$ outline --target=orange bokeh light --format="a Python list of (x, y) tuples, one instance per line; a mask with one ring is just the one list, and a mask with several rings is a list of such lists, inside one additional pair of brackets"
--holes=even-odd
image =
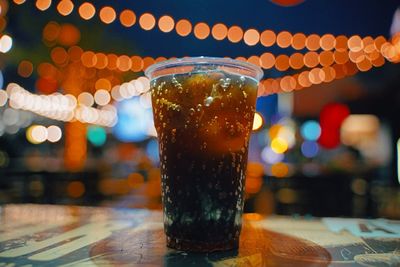
[(144, 57), (143, 60), (143, 70), (145, 70), (150, 66), (155, 63), (155, 60), (151, 57)]
[(360, 71), (365, 72), (371, 69), (372, 68), (372, 64), (371, 61), (366, 58), (363, 59), (363, 60), (357, 63), (357, 67)]
[(312, 84), (310, 80), (309, 79), (309, 73), (311, 72), (307, 71), (304, 71), (300, 73), (298, 77), (298, 83), (303, 87), (310, 87)]
[(278, 163), (272, 165), (271, 168), (271, 174), (276, 177), (280, 178), (284, 178), (284, 177), (288, 176), (289, 172), (289, 168), (288, 165), (282, 162), (278, 162)]
[(375, 48), (377, 51), (381, 51), (381, 48), (383, 44), (387, 42), (386, 38), (382, 36), (377, 36), (379, 37), (375, 38), (374, 43)]
[(286, 48), (290, 46), (292, 43), (292, 34), (286, 31), (282, 31), (277, 35), (276, 40), (277, 45), (282, 48)]
[(66, 50), (64, 48), (60, 47), (56, 47), (51, 50), (51, 57), (54, 63), (58, 65), (62, 65), (66, 63), (68, 59), (68, 54)]
[(155, 59), (155, 61), (156, 63), (161, 62), (167, 60), (165, 57), (159, 57)]
[(108, 54), (107, 57), (108, 64), (107, 67), (109, 70), (116, 70), (117, 68), (117, 66), (118, 56), (114, 54)]
[(376, 51), (374, 43), (374, 39), (370, 36), (366, 36), (368, 37), (364, 37), (362, 40), (364, 52), (369, 53), (374, 52), (372, 51)]
[(247, 61), (248, 62), (253, 64), (257, 66), (260, 66), (260, 57), (253, 55), (254, 56), (250, 56)]
[(24, 60), (23, 60), (19, 63), (18, 67), (18, 71), (17, 69), (18, 74), (22, 77), (27, 78), (32, 74), (33, 70), (33, 65), (30, 61)]
[(325, 66), (327, 67), (323, 67), (322, 70), (324, 73), (324, 77), (323, 81), (327, 83), (333, 81), (335, 78), (336, 77), (336, 73), (334, 68), (329, 66)]
[(62, 45), (67, 46), (71, 46), (76, 44), (79, 42), (81, 35), (79, 29), (73, 25), (69, 23), (61, 25), (61, 26), (57, 41)]
[(185, 19), (182, 19), (178, 21), (176, 25), (176, 31), (180, 36), (184, 37), (190, 34), (192, 30), (192, 25), (189, 21)]
[(24, 3), (25, 3), (26, 0), (13, 0), (14, 3), (18, 5), (20, 5)]
[(99, 15), (100, 19), (103, 23), (108, 24), (112, 23), (116, 18), (116, 14), (115, 9), (109, 6), (105, 6), (100, 10)]
[(44, 11), (48, 9), (51, 5), (51, 0), (37, 0), (35, 5), (37, 6), (35, 7), (42, 11)]
[(304, 56), (300, 53), (295, 53), (290, 56), (289, 63), (291, 67), (291, 68), (296, 69), (301, 69), (304, 65)]
[(73, 11), (74, 5), (71, 0), (62, 0), (58, 3), (57, 8), (57, 10), (61, 15), (66, 16), (70, 14)]
[(44, 94), (51, 94), (56, 92), (58, 87), (58, 85), (57, 80), (51, 77), (41, 77), (36, 81), (35, 85), (39, 92), (43, 93)]
[(319, 57), (318, 53), (314, 52), (309, 52), (304, 55), (304, 63), (306, 66), (311, 68), (317, 66), (319, 63)]
[(335, 37), (331, 34), (326, 34), (322, 36), (320, 40), (320, 45), (323, 50), (327, 51), (332, 50), (335, 46), (336, 41)]
[(101, 78), (97, 80), (95, 84), (95, 89), (97, 90), (104, 89), (108, 91), (112, 90), (111, 89), (111, 82), (109, 80), (104, 78)]
[(82, 18), (82, 19), (87, 20), (92, 19), (95, 14), (96, 10), (93, 4), (92, 4), (88, 2), (85, 2), (81, 4), (78, 10), (79, 13)]
[(346, 36), (342, 35), (336, 37), (335, 48), (338, 51), (346, 51), (348, 47), (347, 42), (348, 44), (348, 38)]
[(146, 30), (150, 30), (154, 28), (156, 21), (153, 15), (149, 13), (145, 13), (141, 15), (139, 19), (139, 25), (140, 25), (142, 29)]
[(243, 37), (243, 30), (238, 26), (233, 26), (229, 28), (228, 33), (228, 38), (230, 42), (236, 43), (241, 41)]
[(73, 46), (68, 49), (68, 51), (69, 57), (71, 61), (76, 62), (81, 60), (81, 56), (83, 52), (83, 51), (80, 47), (76, 46)]
[(57, 74), (57, 68), (56, 68), (51, 64), (46, 62), (44, 63), (40, 63), (37, 69), (39, 76), (44, 77), (55, 77)]
[(289, 67), (289, 57), (286, 55), (278, 55), (280, 56), (276, 57), (275, 68), (280, 71), (286, 71)]
[(82, 196), (85, 192), (85, 187), (83, 183), (79, 181), (73, 181), (69, 183), (67, 187), (67, 192), (68, 196), (72, 197), (73, 198), (78, 198)]
[(334, 60), (334, 56), (332, 51), (324, 51), (320, 53), (319, 58), (320, 64), (323, 66), (329, 66), (333, 64)]
[(47, 23), (43, 30), (43, 34), (42, 34), (45, 41), (52, 42), (54, 41), (58, 38), (60, 31), (60, 25), (57, 23), (52, 21), (48, 23)]
[(291, 75), (283, 77), (280, 81), (280, 85), (281, 89), (285, 92), (290, 92), (294, 90), (296, 86), (296, 81)]
[(264, 69), (268, 69), (272, 68), (275, 64), (275, 56), (272, 54), (268, 52), (264, 53), (263, 53), (260, 58), (261, 65)]
[(303, 49), (306, 45), (306, 36), (302, 33), (297, 33), (293, 35), (292, 40), (292, 46), (294, 49), (299, 50)]
[(96, 63), (96, 56), (94, 52), (90, 51), (84, 51), (81, 57), (82, 64), (86, 67), (94, 67)]
[(158, 26), (161, 31), (166, 33), (170, 32), (174, 29), (175, 23), (173, 18), (167, 15), (165, 15), (161, 17), (158, 22)]
[(261, 33), (260, 40), (261, 44), (266, 47), (269, 47), (275, 44), (276, 40), (276, 35), (273, 31), (269, 30), (266, 30)]
[(132, 10), (126, 9), (120, 13), (119, 19), (121, 24), (125, 27), (129, 27), (133, 26), (136, 22), (136, 17), (135, 13)]
[(347, 62), (349, 60), (348, 53), (347, 51), (340, 51), (336, 50), (334, 53), (334, 61), (339, 64), (343, 64)]
[(122, 55), (118, 57), (117, 64), (117, 68), (121, 71), (125, 72), (131, 69), (132, 65), (132, 62), (129, 56), (125, 55)]
[(319, 68), (313, 68), (309, 73), (309, 79), (312, 84), (320, 84), (325, 78), (325, 73)]
[(108, 60), (107, 56), (103, 53), (96, 53), (96, 59), (97, 59), (95, 67), (98, 69), (104, 69), (106, 68), (108, 64)]
[(197, 24), (196, 24), (194, 28), (194, 33), (195, 37), (201, 40), (205, 39), (209, 36), (210, 32), (210, 28), (209, 27), (206, 23), (202, 22), (201, 22)]
[(260, 35), (258, 31), (254, 29), (248, 29), (244, 34), (244, 38), (243, 36), (244, 41), (247, 45), (252, 46), (256, 45), (260, 40)]
[(212, 27), (212, 36), (217, 40), (222, 40), (226, 38), (228, 33), (228, 29), (226, 25), (221, 23), (218, 23)]
[(348, 46), (351, 51), (356, 52), (357, 52), (363, 49), (363, 43), (361, 37), (357, 35), (353, 36), (348, 39)]
[(380, 67), (384, 65), (385, 63), (385, 59), (380, 53), (379, 56), (371, 61), (372, 65), (375, 67)]
[(348, 55), (349, 55), (350, 60), (355, 63), (358, 63), (364, 60), (366, 57), (363, 51), (361, 50), (357, 50), (359, 51), (349, 51)]
[(143, 68), (143, 61), (141, 57), (137, 56), (132, 56), (131, 59), (132, 65), (131, 70), (134, 72), (138, 72), (142, 70)]
[(310, 34), (306, 39), (306, 46), (310, 51), (314, 51), (319, 49), (320, 47), (320, 36), (316, 34)]

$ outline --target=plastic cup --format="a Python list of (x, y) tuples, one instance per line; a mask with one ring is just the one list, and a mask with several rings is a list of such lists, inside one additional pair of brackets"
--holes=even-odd
[(258, 84), (264, 72), (258, 67), (245, 62), (223, 58), (196, 57), (170, 60), (150, 66), (146, 71), (146, 75), (150, 80), (153, 112), (159, 143), (162, 193), (164, 228), (167, 238), (167, 246), (178, 250), (207, 252), (237, 248), (241, 229), (244, 199), (243, 199), (249, 140), (253, 123)]

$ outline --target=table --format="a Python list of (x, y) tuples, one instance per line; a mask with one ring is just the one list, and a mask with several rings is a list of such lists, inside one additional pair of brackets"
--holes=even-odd
[(171, 266), (325, 266), (400, 266), (400, 222), (381, 219), (368, 220), (362, 219), (295, 217), (273, 216), (265, 218), (257, 214), (245, 214), (239, 249), (234, 251), (209, 253), (187, 253), (166, 248), (162, 222), (162, 213), (159, 211), (86, 207), (24, 204), (26, 205), (5, 205), (0, 208), (0, 266)]

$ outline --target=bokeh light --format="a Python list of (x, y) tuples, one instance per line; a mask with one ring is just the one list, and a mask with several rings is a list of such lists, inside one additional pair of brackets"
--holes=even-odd
[(287, 177), (289, 173), (289, 169), (288, 165), (282, 162), (278, 162), (278, 163), (272, 165), (271, 168), (271, 172), (272, 176), (279, 178)]
[(48, 135), (47, 128), (41, 125), (33, 125), (29, 127), (26, 132), (26, 136), (27, 140), (33, 144), (39, 144), (44, 142), (45, 141), (46, 141)]
[(104, 145), (107, 139), (107, 135), (105, 130), (104, 129), (104, 128), (96, 126), (89, 126), (87, 130), (87, 138), (91, 144), (97, 147)]
[(51, 5), (52, 0), (37, 0), (35, 5), (37, 6), (35, 7), (42, 11), (44, 11), (48, 9)]
[(145, 13), (139, 17), (139, 23), (142, 29), (146, 30), (150, 30), (153, 29), (156, 23), (156, 21), (153, 15), (149, 13)]
[(136, 16), (134, 12), (128, 9), (121, 11), (120, 15), (119, 20), (120, 18), (120, 23), (125, 27), (129, 27), (133, 26), (136, 22)]
[(161, 17), (158, 22), (158, 26), (161, 31), (166, 33), (170, 32), (174, 29), (175, 23), (173, 18), (167, 15), (165, 15)]
[(110, 103), (111, 97), (108, 91), (104, 89), (99, 89), (101, 90), (97, 90), (94, 96), (95, 103), (101, 106), (104, 106)]
[(212, 28), (212, 36), (217, 40), (222, 40), (226, 38), (228, 33), (228, 29), (226, 25), (221, 23), (217, 23), (219, 24), (215, 24)]
[(112, 23), (116, 18), (116, 14), (115, 10), (111, 7), (109, 6), (105, 6), (100, 10), (99, 15), (100, 19), (103, 23), (108, 24)]
[(192, 30), (192, 25), (189, 21), (185, 19), (182, 19), (178, 21), (176, 25), (176, 30), (177, 34), (183, 37), (184, 37), (190, 34)]
[(286, 140), (282, 138), (278, 137), (272, 139), (271, 144), (271, 149), (276, 153), (280, 154), (285, 153), (288, 149), (288, 144)]
[(82, 197), (85, 192), (85, 186), (82, 182), (78, 181), (71, 181), (67, 186), (67, 193), (69, 197), (76, 198)]
[(13, 41), (11, 37), (9, 35), (5, 34), (0, 37), (0, 52), (2, 53), (6, 53), (10, 51), (12, 47), (13, 43)]
[(254, 29), (248, 29), (244, 34), (244, 41), (247, 45), (252, 46), (256, 45), (259, 41), (260, 39), (260, 35), (258, 31)]
[(318, 154), (319, 148), (318, 143), (314, 141), (304, 141), (301, 146), (301, 151), (304, 156), (308, 158), (312, 158), (316, 156)]
[(282, 48), (286, 48), (290, 46), (292, 43), (292, 34), (286, 31), (282, 31), (277, 35), (276, 40), (277, 45)]
[(151, 109), (147, 108), (143, 108), (138, 97), (133, 97), (135, 98), (127, 99), (117, 103), (118, 120), (117, 124), (113, 128), (113, 132), (116, 138), (123, 142), (139, 142), (145, 140), (148, 136), (148, 130), (150, 125), (153, 124), (153, 117)]
[(268, 164), (274, 164), (280, 162), (284, 160), (284, 154), (274, 152), (269, 146), (265, 146), (267, 147), (264, 147), (261, 153), (261, 156), (262, 160)]
[(89, 3), (90, 2), (85, 2), (81, 4), (78, 10), (80, 16), (85, 20), (89, 20), (94, 17), (96, 10), (93, 4)]
[(33, 65), (30, 61), (26, 60), (22, 60), (19, 64), (18, 67), (18, 71), (17, 69), (18, 74), (22, 77), (27, 78), (33, 73)]
[(201, 40), (205, 39), (209, 36), (210, 32), (210, 28), (209, 27), (206, 23), (202, 22), (201, 22), (197, 24), (196, 24), (194, 28), (194, 33), (195, 37)]
[(8, 98), (8, 96), (5, 90), (0, 89), (0, 107), (4, 106), (7, 102)]
[(262, 32), (260, 36), (260, 41), (263, 46), (268, 47), (269, 47), (275, 44), (276, 40), (276, 35), (273, 31), (269, 30), (266, 30)]
[(78, 97), (77, 99), (79, 104), (82, 105), (90, 107), (91, 106), (94, 104), (94, 99), (92, 95), (90, 93), (86, 92), (82, 92)]
[(252, 130), (255, 131), (259, 130), (263, 125), (264, 121), (263, 117), (262, 116), (259, 112), (255, 112), (253, 122)]
[(52, 125), (47, 128), (47, 139), (48, 141), (53, 143), (57, 142), (61, 139), (62, 135), (62, 131), (61, 128), (55, 125)]
[(62, 0), (58, 3), (57, 8), (57, 10), (61, 15), (66, 16), (70, 14), (73, 10), (74, 6), (73, 2), (70, 0)]
[(243, 29), (238, 26), (233, 26), (229, 28), (228, 33), (228, 38), (232, 43), (236, 43), (241, 41), (243, 37)]
[(300, 131), (301, 135), (305, 140), (314, 141), (318, 140), (321, 134), (321, 128), (318, 122), (313, 120), (308, 120), (302, 124)]

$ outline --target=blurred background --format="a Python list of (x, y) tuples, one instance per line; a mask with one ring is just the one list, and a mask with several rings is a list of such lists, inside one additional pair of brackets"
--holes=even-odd
[(0, 203), (43, 203), (161, 209), (158, 145), (152, 118), (150, 95), (145, 93), (150, 83), (143, 75), (143, 70), (153, 63), (176, 57), (204, 55), (237, 58), (262, 66), (265, 74), (260, 86), (247, 170), (245, 211), (263, 214), (282, 214), (298, 216), (332, 216), (400, 218), (400, 64), (400, 11), (398, 0), (374, 1), (263, 0), (233, 1), (199, 1), (157, 0), (139, 1), (13, 0), (0, 0), (0, 89), (0, 148)]

